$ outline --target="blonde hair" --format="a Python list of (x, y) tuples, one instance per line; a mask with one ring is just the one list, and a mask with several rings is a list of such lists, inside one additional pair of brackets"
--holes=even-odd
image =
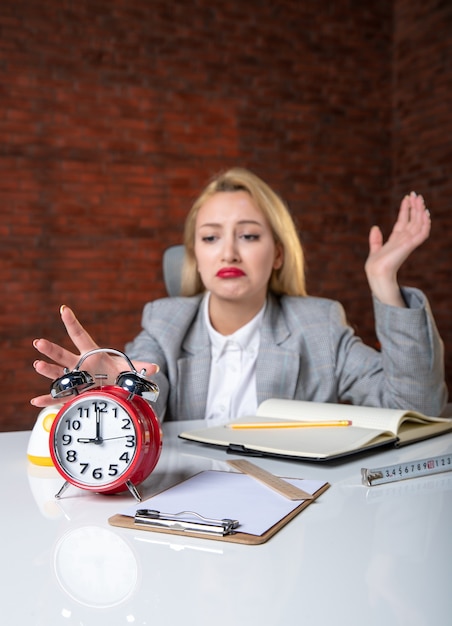
[(250, 195), (269, 223), (276, 244), (281, 246), (283, 253), (283, 262), (279, 269), (273, 270), (269, 282), (269, 290), (278, 295), (306, 296), (303, 250), (292, 218), (286, 206), (279, 196), (263, 181), (257, 176), (248, 170), (240, 168), (232, 168), (211, 180), (193, 204), (185, 222), (184, 237), (185, 253), (181, 284), (181, 293), (185, 296), (191, 296), (203, 292), (205, 288), (197, 270), (197, 264), (194, 250), (196, 221), (199, 210), (206, 200), (215, 194), (223, 192), (245, 191)]

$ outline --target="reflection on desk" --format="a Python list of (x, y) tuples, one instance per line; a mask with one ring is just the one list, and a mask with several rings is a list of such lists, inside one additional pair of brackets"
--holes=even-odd
[[(264, 545), (254, 546), (218, 542), (209, 538), (192, 538), (110, 527), (107, 519), (133, 502), (130, 495), (100, 496), (70, 488), (59, 502), (54, 499), (62, 480), (53, 468), (30, 465), (26, 453), (30, 432), (0, 434), (0, 465), (7, 479), (3, 490), (1, 528), (3, 540), (1, 573), (3, 586), (2, 616), (4, 624), (108, 626), (155, 623), (172, 626), (181, 623), (190, 626), (246, 624), (269, 626), (303, 623), (316, 625), (427, 626), (446, 623), (452, 613), (452, 543), (449, 538), (452, 515), (452, 472), (369, 488), (361, 484), (362, 459), (323, 465), (268, 459), (252, 460), (276, 475), (330, 481), (331, 488)], [(159, 464), (141, 488), (146, 498), (204, 469), (228, 470), (226, 453), (181, 441), (176, 436), (181, 427), (176, 423), (166, 424), (163, 451)], [(380, 466), (452, 451), (452, 434), (396, 450), (384, 451), (365, 458), (365, 464)]]

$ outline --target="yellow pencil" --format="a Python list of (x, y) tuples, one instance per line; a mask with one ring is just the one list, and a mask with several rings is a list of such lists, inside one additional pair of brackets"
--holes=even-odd
[(242, 423), (238, 422), (227, 425), (232, 429), (264, 429), (275, 428), (275, 429), (282, 428), (307, 428), (330, 427), (344, 427), (353, 425), (351, 420), (338, 420), (336, 421), (331, 421), (309, 422), (305, 421), (275, 422), (260, 422)]

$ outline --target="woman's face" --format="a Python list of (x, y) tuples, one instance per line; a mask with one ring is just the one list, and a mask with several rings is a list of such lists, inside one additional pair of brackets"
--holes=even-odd
[(271, 229), (264, 215), (247, 192), (243, 191), (219, 192), (208, 199), (200, 208), (196, 220), (194, 249), (198, 270), (204, 285), (211, 293), (211, 298), (254, 304), (261, 306), (265, 299), (272, 270), (281, 267), (283, 258), (280, 246), (275, 244)]

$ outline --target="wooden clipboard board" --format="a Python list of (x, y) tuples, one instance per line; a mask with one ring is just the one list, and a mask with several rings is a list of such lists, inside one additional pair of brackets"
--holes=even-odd
[[(265, 543), (272, 537), (291, 520), (312, 503), (330, 487), (330, 483), (318, 481), (320, 485), (312, 494), (312, 498), (299, 501), (299, 504), (295, 504), (291, 511), (273, 524), (261, 534), (252, 534), (247, 532), (235, 531), (229, 534), (221, 535), (215, 535), (205, 534), (188, 530), (181, 530), (138, 525), (132, 515), (120, 513), (114, 515), (108, 519), (109, 524), (113, 526), (131, 529), (139, 531), (177, 535), (181, 536), (208, 539), (212, 539), (216, 541), (230, 542), (248, 545), (259, 545)], [(182, 482), (162, 492), (155, 497), (169, 492), (176, 487), (183, 484), (187, 484), (191, 479), (189, 478)], [(149, 500), (142, 503), (146, 507), (148, 502), (152, 503), (153, 497)], [(216, 472), (219, 474), (236, 474), (233, 472)], [(277, 494), (275, 497), (282, 497)], [(195, 475), (192, 479), (199, 475)]]

